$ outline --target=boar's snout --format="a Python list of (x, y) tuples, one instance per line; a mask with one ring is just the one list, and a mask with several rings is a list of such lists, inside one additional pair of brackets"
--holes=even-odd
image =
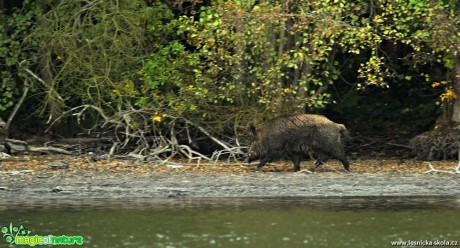
[(252, 151), (249, 151), (247, 156), (246, 161), (247, 163), (251, 163), (253, 161), (257, 160), (259, 156), (257, 155), (258, 154)]

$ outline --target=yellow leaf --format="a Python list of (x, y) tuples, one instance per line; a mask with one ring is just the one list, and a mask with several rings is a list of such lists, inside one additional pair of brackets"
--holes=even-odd
[(153, 120), (156, 122), (162, 122), (162, 118), (163, 119), (161, 116), (157, 115), (153, 117)]

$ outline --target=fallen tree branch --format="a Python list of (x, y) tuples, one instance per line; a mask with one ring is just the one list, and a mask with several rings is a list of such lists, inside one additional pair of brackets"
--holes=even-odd
[(245, 154), (241, 151), (241, 148), (246, 148), (248, 147), (243, 147), (238, 146), (230, 148), (230, 150), (223, 150), (215, 151), (212, 155), (211, 160), (215, 161), (216, 163), (220, 158), (220, 156), (227, 155), (227, 154), (232, 155), (227, 158), (229, 158), (228, 161), (232, 157), (235, 159), (233, 160), (238, 160), (235, 156), (239, 154), (243, 156), (247, 155)]
[(7, 146), (12, 150), (22, 152), (28, 151), (29, 152), (36, 152), (53, 153), (57, 153), (69, 155), (73, 154), (71, 152), (64, 149), (53, 147), (42, 147), (31, 145), (24, 141), (12, 139), (5, 139), (5, 146)]
[[(210, 161), (212, 159), (200, 153), (195, 151), (188, 146), (186, 145), (179, 145), (178, 147), (182, 154), (184, 154), (190, 160), (198, 160), (198, 163), (200, 163), (200, 160), (203, 159)], [(195, 157), (192, 155), (196, 155)]]
[(202, 127), (197, 124), (194, 123), (189, 120), (185, 119), (186, 123), (191, 125), (195, 127), (212, 140), (224, 148), (225, 150), (229, 151), (232, 149), (228, 146), (223, 142), (213, 136)]
[(430, 170), (424, 172), (425, 174), (427, 173), (434, 172), (443, 173), (456, 174), (460, 174), (460, 160), (456, 168), (454, 168), (454, 171), (450, 171), (444, 170), (435, 169), (431, 163), (429, 162), (425, 162), (429, 165), (430, 169)]
[[(76, 116), (79, 122), (85, 112), (91, 109), (95, 111), (104, 121), (100, 125), (101, 128), (108, 124), (112, 124), (105, 128), (115, 133), (115, 139), (111, 145), (107, 148), (107, 158), (119, 158), (121, 157), (134, 159), (142, 162), (155, 161), (161, 161), (160, 164), (164, 164), (174, 157), (179, 156), (192, 160), (196, 160), (199, 164), (202, 160), (209, 161), (217, 161), (224, 155), (228, 158), (228, 162), (233, 159), (237, 161), (239, 157), (246, 155), (236, 140), (237, 146), (233, 145), (233, 142), (228, 143), (223, 141), (198, 124), (181, 117), (166, 116), (172, 121), (164, 125), (159, 125), (154, 121), (152, 124), (151, 111), (142, 110), (138, 110), (130, 106), (129, 110), (110, 111), (106, 112), (103, 108), (97, 106), (86, 104), (68, 110), (63, 113), (49, 125), (52, 126), (58, 121), (70, 115)], [(198, 133), (205, 134), (201, 136), (214, 142), (223, 149), (210, 155), (204, 154), (198, 150), (199, 146), (194, 142), (189, 127), (192, 127)], [(179, 134), (184, 134), (188, 144), (184, 144), (184, 136), (179, 136)], [(117, 154), (117, 151), (123, 151), (123, 154)], [(94, 158), (99, 160), (100, 155)]]
[(423, 173), (437, 172), (453, 174), (460, 174), (460, 150), (459, 148), (458, 155), (458, 164), (456, 168), (454, 168), (454, 171), (439, 170), (434, 168), (431, 164), (432, 163), (427, 162), (430, 168), (431, 169)]
[(23, 173), (32, 173), (33, 175), (34, 171), (35, 170), (16, 170), (14, 171), (8, 171), (0, 172), (0, 174), (4, 174), (17, 175)]

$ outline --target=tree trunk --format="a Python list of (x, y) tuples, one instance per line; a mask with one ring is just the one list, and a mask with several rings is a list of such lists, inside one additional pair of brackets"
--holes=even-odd
[[(454, 69), (454, 76), (453, 80), (454, 84), (454, 89), (457, 96), (460, 96), (460, 54), (456, 56), (456, 65)], [(458, 126), (460, 123), (460, 97), (457, 97), (457, 98), (453, 104), (453, 108), (450, 121), (455, 125), (453, 126)]]
[[(460, 99), (458, 98), (453, 102), (443, 101), (443, 113), (437, 121), (437, 124), (434, 130), (422, 134), (417, 136), (411, 140), (410, 145), (413, 149), (413, 153), (417, 158), (427, 160), (459, 159), (460, 143)], [(460, 55), (456, 55), (456, 65), (453, 72), (454, 77), (453, 80), (455, 93), (460, 97)]]

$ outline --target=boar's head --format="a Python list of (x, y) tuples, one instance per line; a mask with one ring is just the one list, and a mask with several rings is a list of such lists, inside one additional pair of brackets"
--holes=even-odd
[(263, 144), (262, 140), (256, 129), (257, 128), (253, 125), (251, 125), (252, 139), (252, 141), (247, 154), (247, 162), (249, 163), (258, 159), (261, 157), (262, 150)]

